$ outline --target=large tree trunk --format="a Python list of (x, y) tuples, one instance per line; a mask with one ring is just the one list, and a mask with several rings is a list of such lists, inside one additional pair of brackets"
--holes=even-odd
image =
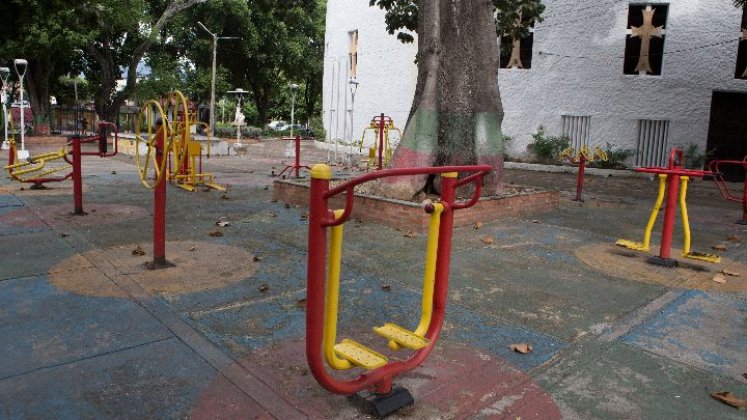
[[(418, 78), (414, 100), (402, 140), (393, 157), (393, 167), (410, 167), (485, 164), (493, 166), (495, 170), (485, 181), (485, 193), (494, 194), (500, 192), (503, 170), (501, 125), (503, 113), (497, 80), (499, 53), (491, 0), (420, 0), (419, 5)], [(427, 177), (397, 179), (391, 186), (395, 196), (407, 199), (427, 187)]]
[(26, 76), (26, 86), (34, 119), (34, 121), (26, 121), (26, 123), (34, 125), (35, 133), (39, 135), (48, 135), (51, 118), (51, 110), (49, 89), (50, 77), (53, 68), (51, 60), (47, 57), (39, 57), (41, 58), (30, 59)]

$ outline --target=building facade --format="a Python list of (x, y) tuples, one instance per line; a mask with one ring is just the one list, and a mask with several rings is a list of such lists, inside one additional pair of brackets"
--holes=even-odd
[[(544, 20), (535, 24), (529, 38), (520, 41), (506, 40), (512, 46), (503, 58), (497, 79), (504, 107), (503, 133), (512, 138), (507, 147), (507, 154), (518, 157), (525, 154), (533, 135), (541, 126), (547, 135), (567, 135), (576, 147), (585, 144), (631, 149), (636, 152), (630, 163), (636, 165), (662, 164), (671, 146), (697, 145), (701, 151), (715, 150), (714, 157), (742, 158), (747, 154), (747, 18), (744, 11), (734, 7), (731, 0), (673, 0), (667, 3), (636, 2), (613, 0), (546, 0)], [(382, 112), (392, 117), (397, 125), (404, 128), (413, 97), (417, 74), (415, 59), (417, 45), (401, 43), (385, 30), (384, 11), (368, 5), (368, 0), (328, 0), (324, 85), (324, 117), (328, 140), (357, 141), (371, 118)]]

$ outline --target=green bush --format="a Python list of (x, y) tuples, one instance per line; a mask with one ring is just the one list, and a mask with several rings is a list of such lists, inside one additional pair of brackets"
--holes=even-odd
[(326, 139), (326, 132), (324, 128), (323, 119), (321, 115), (318, 115), (311, 118), (309, 122), (309, 128), (312, 134), (315, 139), (322, 140)]
[(558, 161), (560, 158), (560, 153), (570, 146), (570, 138), (563, 136), (554, 136), (546, 137), (543, 129), (541, 126), (536, 133), (532, 135), (533, 140), (527, 147), (537, 160), (543, 163), (550, 163)]
[(604, 151), (608, 157), (607, 161), (598, 160), (594, 161), (590, 166), (605, 169), (628, 169), (629, 167), (626, 162), (631, 157), (636, 153), (633, 149), (614, 148), (614, 145), (607, 142)]
[[(214, 131), (215, 137), (222, 138), (236, 138), (236, 127), (226, 124), (216, 124)], [(262, 133), (262, 129), (257, 127), (250, 126), (246, 126), (241, 128), (242, 138), (259, 138)]]
[(699, 153), (699, 146), (695, 144), (691, 144), (686, 148), (684, 150), (684, 164), (686, 168), (691, 169), (703, 169), (706, 162), (714, 155), (714, 150), (708, 150), (703, 153)]

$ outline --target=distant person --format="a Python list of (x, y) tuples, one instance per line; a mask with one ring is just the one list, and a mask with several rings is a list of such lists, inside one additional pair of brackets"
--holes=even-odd
[(84, 135), (87, 131), (88, 126), (88, 122), (84, 115), (81, 119), (82, 134), (83, 133)]

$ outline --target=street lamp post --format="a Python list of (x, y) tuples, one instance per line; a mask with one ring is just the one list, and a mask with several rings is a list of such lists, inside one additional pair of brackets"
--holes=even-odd
[(4, 128), (4, 134), (2, 146), (2, 150), (6, 150), (9, 148), (8, 139), (8, 123), (7, 100), (7, 82), (10, 75), (10, 69), (7, 67), (0, 67), (0, 80), (2, 83), (0, 94), (0, 101), (2, 105)]
[(294, 111), (296, 94), (298, 90), (299, 86), (295, 83), (291, 83), (290, 85), (291, 95), (291, 122), (290, 137), (293, 137), (294, 125)]
[(211, 89), (210, 112), (210, 136), (214, 137), (215, 115), (215, 96), (216, 78), (217, 56), (217, 46), (218, 40), (241, 39), (238, 37), (221, 37), (207, 29), (205, 25), (198, 21), (198, 25), (209, 34), (213, 38), (212, 53), (212, 70)]
[(21, 144), (21, 151), (18, 152), (18, 159), (26, 159), (29, 157), (29, 153), (25, 149), (25, 119), (23, 85), (23, 81), (28, 65), (27, 59), (14, 59), (14, 68), (19, 78), (20, 90), (20, 122)]
[(359, 82), (355, 79), (349, 79), (349, 85), (351, 93), (351, 111), (350, 109), (351, 117), (351, 139), (354, 134), (354, 115), (355, 95), (359, 86)]
[(238, 87), (235, 91), (229, 91), (226, 93), (237, 95), (236, 111), (235, 120), (233, 123), (237, 128), (237, 141), (234, 146), (235, 148), (239, 148), (243, 147), (240, 140), (241, 138), (241, 128), (245, 123), (245, 117), (241, 111), (241, 107), (244, 95), (248, 92)]

